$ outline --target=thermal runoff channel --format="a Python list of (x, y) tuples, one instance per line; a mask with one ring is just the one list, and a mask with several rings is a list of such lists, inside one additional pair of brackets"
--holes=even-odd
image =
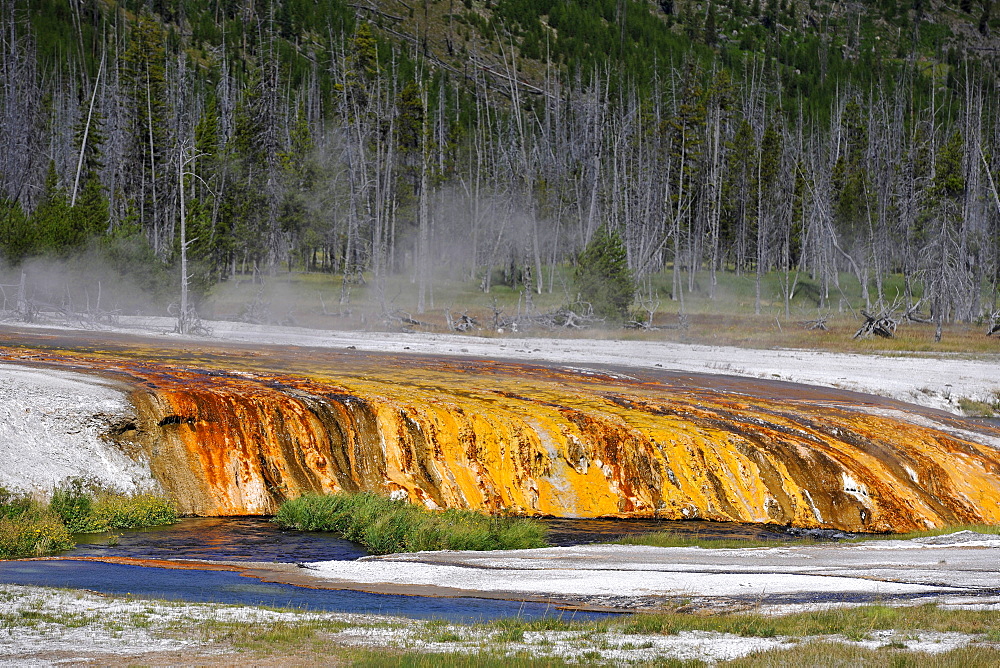
[(283, 500), (311, 492), (372, 490), (435, 508), (471, 508), (489, 512), (566, 517), (648, 517), (770, 523), (860, 531), (905, 531), (942, 525), (1000, 522), (1000, 453), (992, 446), (998, 430), (900, 402), (836, 390), (707, 375), (601, 369), (313, 348), (227, 345), (200, 342), (21, 334), (0, 339), (0, 359), (8, 362), (69, 370), (113, 379), (127, 389), (134, 414), (106, 434), (124, 449), (147, 461), (153, 476), (176, 500), (181, 512), (205, 516), (272, 515)]

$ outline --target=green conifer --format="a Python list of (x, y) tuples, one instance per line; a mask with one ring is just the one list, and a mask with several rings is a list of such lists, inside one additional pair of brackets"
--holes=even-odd
[(626, 250), (621, 236), (616, 232), (610, 232), (602, 225), (578, 258), (574, 278), (575, 285), (580, 301), (589, 303), (597, 315), (616, 322), (623, 320), (626, 316), (634, 298), (635, 284), (632, 274), (628, 266)]

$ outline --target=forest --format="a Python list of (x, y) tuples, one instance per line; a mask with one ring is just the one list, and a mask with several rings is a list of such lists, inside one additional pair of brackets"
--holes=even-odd
[[(936, 322), (972, 322), (996, 313), (1000, 283), (1000, 22), (991, 0), (965, 0), (953, 6), (928, 0), (841, 3), (822, 0), (422, 0), (346, 1), (278, 0), (14, 0), (4, 3), (0, 26), (0, 255), (14, 269), (35, 258), (95, 257), (114, 267), (122, 279), (176, 304), (182, 320), (224, 281), (291, 271), (339, 275), (342, 288), (363, 283), (378, 292), (388, 278), (406, 276), (417, 286), (417, 313), (427, 309), (435, 280), (471, 281), (485, 294), (501, 283), (530, 295), (557, 292), (614, 318), (659, 285), (678, 303), (698, 288), (713, 298), (721, 275), (742, 276), (754, 282), (754, 311), (761, 312), (763, 285), (778, 285), (786, 316), (804, 280), (812, 281), (816, 309), (837, 308), (844, 275), (860, 283), (862, 306), (904, 302)], [(604, 264), (626, 280), (627, 289), (589, 286), (586, 269)]]

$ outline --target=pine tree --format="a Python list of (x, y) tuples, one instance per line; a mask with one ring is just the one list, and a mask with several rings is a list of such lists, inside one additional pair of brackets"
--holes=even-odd
[(34, 241), (34, 230), (19, 204), (15, 201), (0, 196), (0, 258), (11, 264), (18, 264), (30, 251)]
[(77, 199), (76, 205), (71, 208), (71, 227), (69, 241), (69, 247), (80, 247), (87, 243), (91, 238), (97, 237), (107, 232), (110, 222), (110, 215), (109, 204), (103, 187), (96, 172), (90, 172), (86, 178)]
[(635, 291), (635, 282), (628, 266), (626, 248), (620, 235), (616, 232), (609, 232), (605, 226), (601, 226), (590, 242), (577, 258), (577, 264), (574, 276), (574, 282), (580, 301), (591, 304), (595, 314), (614, 322), (620, 322), (626, 317), (633, 300)]
[(714, 46), (717, 40), (717, 22), (715, 4), (710, 2), (704, 29), (704, 39), (705, 43), (711, 46)]
[(165, 167), (161, 162), (166, 149), (167, 125), (166, 116), (165, 31), (155, 17), (143, 11), (133, 26), (127, 47), (122, 57), (122, 78), (131, 116), (128, 135), (130, 143), (124, 163), (121, 168), (129, 189), (128, 196), (133, 199), (140, 216), (140, 223), (152, 241), (155, 249), (159, 251), (165, 250), (161, 236), (164, 212), (162, 207), (159, 181), (165, 176)]
[(73, 230), (71, 211), (66, 190), (60, 184), (54, 161), (50, 160), (43, 194), (39, 204), (31, 216), (31, 225), (35, 234), (34, 243), (27, 244), (27, 254), (39, 254), (49, 252), (62, 253), (74, 245), (75, 236)]

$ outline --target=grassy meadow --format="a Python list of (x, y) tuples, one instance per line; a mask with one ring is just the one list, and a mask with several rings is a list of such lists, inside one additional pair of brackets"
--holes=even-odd
[[(785, 274), (776, 272), (763, 277), (760, 315), (755, 313), (755, 276), (719, 272), (713, 298), (709, 290), (710, 274), (701, 271), (691, 287), (685, 276), (682, 299), (671, 300), (671, 274), (655, 274), (641, 285), (632, 310), (633, 319), (645, 323), (653, 310), (653, 329), (636, 329), (598, 323), (588, 329), (519, 327), (517, 334), (562, 337), (627, 338), (764, 348), (782, 347), (866, 353), (991, 354), (1000, 352), (1000, 337), (985, 337), (987, 322), (945, 324), (941, 341), (935, 342), (935, 324), (902, 321), (893, 339), (852, 339), (864, 320), (860, 312), (865, 306), (859, 283), (851, 274), (841, 274), (839, 287), (831, 285), (828, 298), (821, 300), (822, 285), (805, 274), (799, 277), (786, 314), (784, 294)], [(257, 283), (249, 278), (217, 284), (198, 307), (204, 319), (233, 319), (266, 324), (281, 324), (333, 329), (448, 331), (448, 312), (454, 318), (466, 313), (480, 325), (470, 332), (482, 336), (511, 335), (510, 327), (497, 333), (495, 318), (500, 320), (553, 311), (575, 302), (569, 265), (546, 269), (546, 287), (541, 294), (527, 294), (523, 288), (494, 281), (488, 294), (481, 289), (481, 278), (438, 276), (432, 283), (423, 313), (417, 313), (418, 285), (406, 276), (394, 276), (377, 283), (368, 276), (365, 281), (344, 284), (342, 276), (320, 273), (280, 272)], [(884, 283), (885, 301), (890, 303), (905, 293), (902, 277), (896, 276)], [(872, 308), (877, 310), (875, 286), (870, 286)], [(817, 319), (825, 320), (826, 329), (810, 328)]]

